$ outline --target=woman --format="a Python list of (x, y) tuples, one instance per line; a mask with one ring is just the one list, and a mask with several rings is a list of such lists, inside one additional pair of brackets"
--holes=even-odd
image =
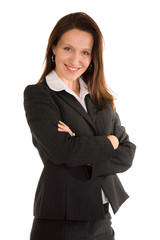
[(102, 55), (103, 49), (102, 35), (99, 28), (92, 18), (84, 13), (74, 13), (66, 16), (59, 20), (52, 32), (49, 39), (46, 54), (44, 71), (38, 83), (36, 84), (27, 86), (24, 92), (24, 105), (27, 119), (32, 135), (33, 144), (38, 150), (44, 166), (36, 191), (34, 205), (34, 219), (32, 227), (30, 239), (33, 240), (76, 240), (95, 240), (114, 239), (114, 231), (111, 226), (111, 216), (109, 212), (109, 203), (115, 214), (121, 205), (128, 197), (116, 174), (125, 171), (131, 166), (135, 151), (135, 145), (131, 143), (124, 127), (121, 126), (119, 117), (115, 110), (113, 101), (113, 97), (109, 92), (106, 85), (104, 76)]

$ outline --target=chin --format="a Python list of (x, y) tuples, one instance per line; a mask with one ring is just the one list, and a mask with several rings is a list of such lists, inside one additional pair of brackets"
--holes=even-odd
[(72, 80), (70, 79), (74, 80), (78, 79), (84, 72), (66, 72), (68, 73), (64, 74), (64, 77), (68, 77), (69, 80)]

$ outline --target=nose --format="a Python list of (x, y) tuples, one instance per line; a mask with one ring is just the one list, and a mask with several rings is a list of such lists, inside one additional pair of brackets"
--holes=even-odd
[(80, 65), (80, 54), (78, 52), (74, 52), (70, 58), (70, 64), (75, 67), (79, 67)]

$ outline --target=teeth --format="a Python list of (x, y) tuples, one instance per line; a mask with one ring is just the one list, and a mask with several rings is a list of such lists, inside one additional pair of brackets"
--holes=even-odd
[(78, 70), (78, 68), (74, 68), (67, 66), (69, 69), (75, 71), (73, 70)]

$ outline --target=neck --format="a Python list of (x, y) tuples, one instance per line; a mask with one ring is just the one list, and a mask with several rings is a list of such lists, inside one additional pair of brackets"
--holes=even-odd
[(75, 80), (71, 82), (70, 81), (66, 81), (65, 83), (72, 91), (76, 93), (80, 92), (80, 85), (78, 80)]
[(72, 81), (69, 81), (65, 79), (64, 79), (56, 72), (58, 76), (68, 87), (69, 88), (74, 92), (77, 94), (78, 93), (80, 93), (80, 86), (79, 81), (80, 80), (76, 79)]

